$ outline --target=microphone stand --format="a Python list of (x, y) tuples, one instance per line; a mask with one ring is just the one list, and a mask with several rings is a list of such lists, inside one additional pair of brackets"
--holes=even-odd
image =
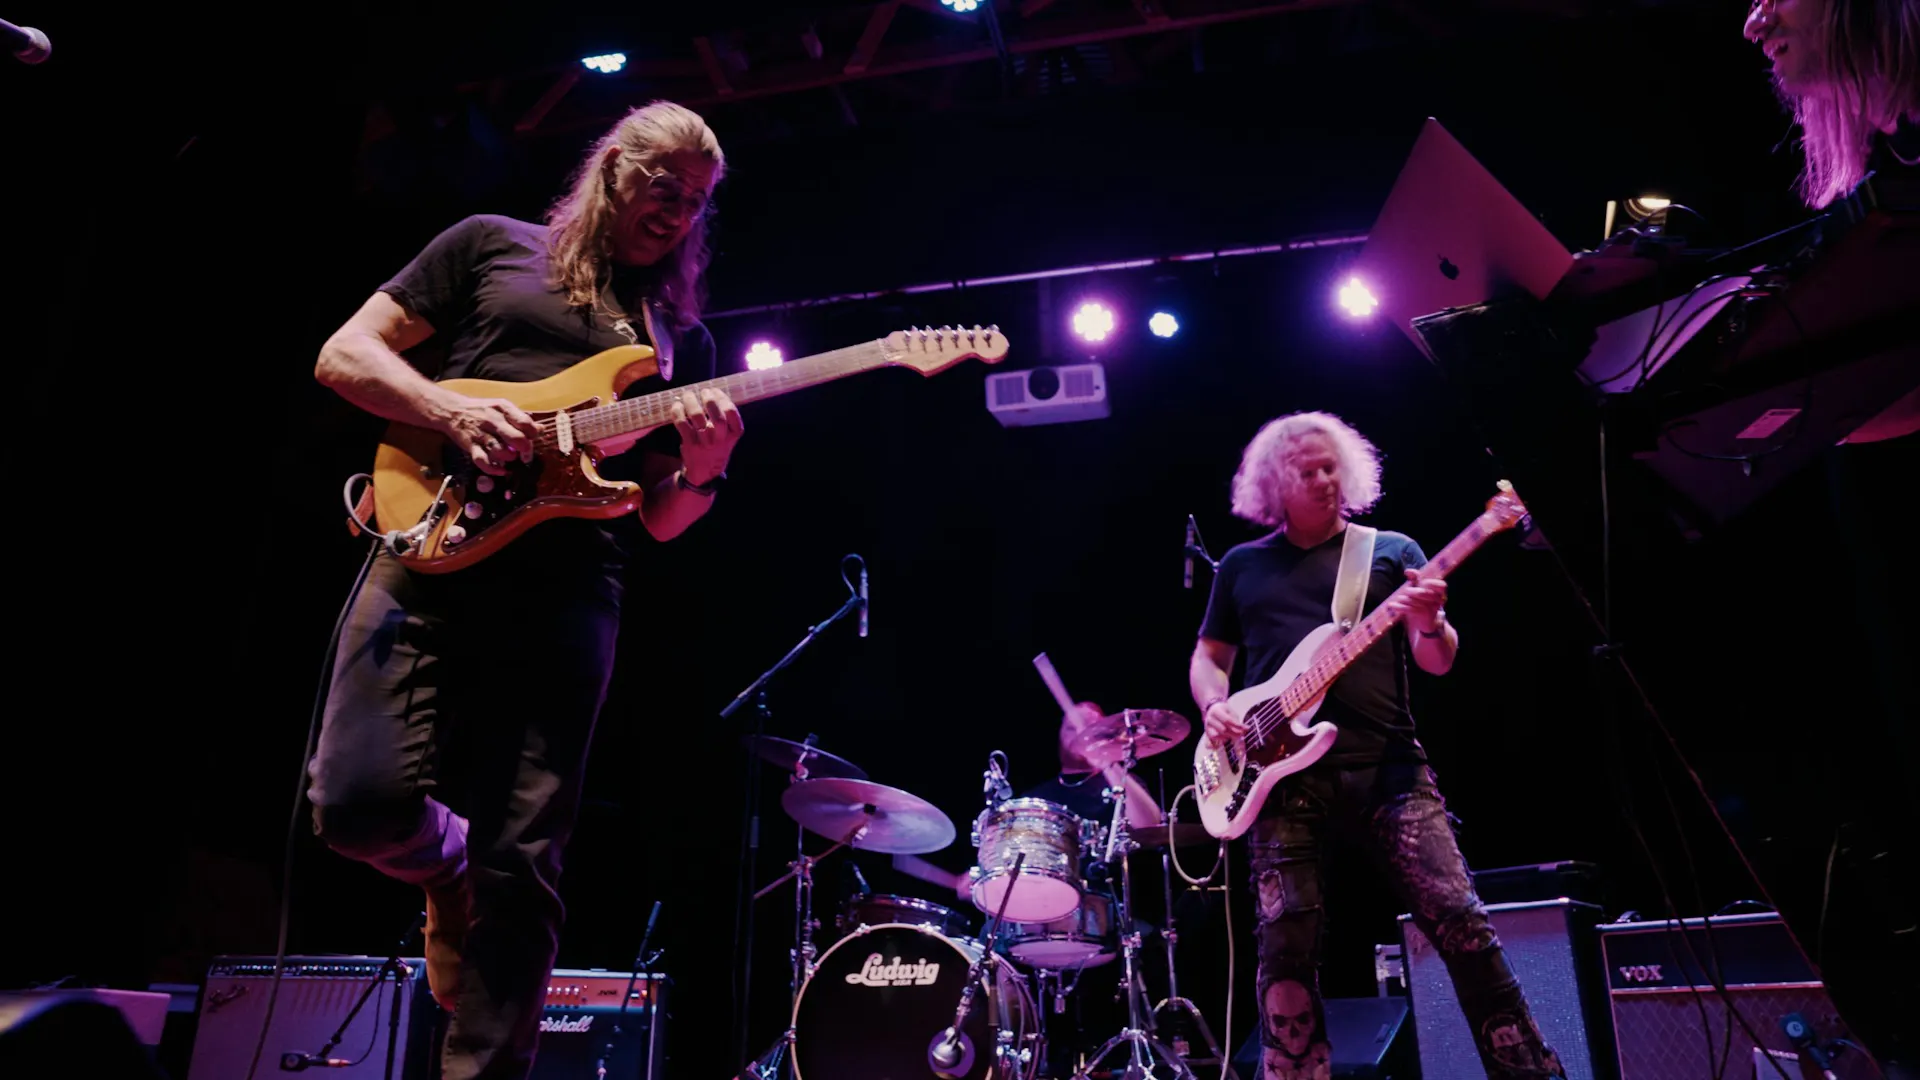
[[(648, 1041), (650, 1046), (656, 1034), (656, 988), (651, 972), (652, 965), (665, 950), (650, 956), (647, 951), (661, 905), (656, 899), (630, 972), (629, 982), (601, 1057), (596, 1066), (596, 1080), (605, 1080), (607, 1073), (607, 1061), (615, 1055), (617, 1038), (623, 1033), (622, 1022), (625, 1018), (641, 971), (647, 973), (647, 996), (649, 1016)], [(647, 1057), (649, 1077), (651, 1075), (652, 1057), (650, 1053)]]
[[(754, 910), (749, 895), (752, 867), (756, 864), (759, 842), (760, 759), (758, 753), (749, 754), (744, 804), (741, 864), (736, 883), (736, 950), (741, 959), (741, 978), (736, 1025), (736, 1057), (743, 1070), (755, 1063), (747, 1057), (750, 1010), (747, 1003), (751, 993), (752, 954), (755, 934)], [(830, 617), (810, 627), (797, 644), (737, 695), (718, 714), (729, 721), (751, 699), (754, 704), (753, 736), (764, 735), (770, 716), (765, 689), (769, 682), (817, 639), (823, 631), (857, 609), (864, 607), (864, 602), (849, 583), (850, 596)]]
[(975, 994), (983, 976), (982, 968), (995, 957), (996, 938), (1005, 910), (1022, 869), (1026, 853), (1019, 852), (1009, 872), (1007, 889), (986, 930), (980, 953), (971, 964), (952, 1025), (935, 1036), (928, 1051), (929, 1066), (935, 1075), (946, 1080), (959, 1080), (970, 1071), (974, 1061), (974, 1053), (963, 1031), (963, 1026), (971, 1011)]
[(323, 1064), (344, 1038), (347, 1029), (377, 988), (382, 985), (390, 973), (394, 976), (395, 991), (389, 1014), (389, 1037), (385, 1070), (386, 1080), (393, 1078), (404, 992), (411, 977), (411, 968), (400, 958), (407, 942), (424, 926), (425, 914), (423, 910), (415, 919), (408, 930), (396, 944), (396, 949), (382, 964), (345, 1018), (318, 1051), (308, 1056), (295, 1052), (283, 1053), (281, 1060), (281, 1071), (297, 1071)]

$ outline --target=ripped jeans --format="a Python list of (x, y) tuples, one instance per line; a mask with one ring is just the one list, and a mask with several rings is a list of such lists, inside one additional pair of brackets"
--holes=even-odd
[(1284, 780), (1273, 790), (1249, 835), (1250, 872), (1256, 902), (1257, 982), (1262, 1019), (1263, 1080), (1325, 1080), (1333, 1074), (1318, 977), (1324, 923), (1321, 849), (1331, 839), (1361, 846), (1446, 963), (1489, 1079), (1564, 1077), (1558, 1058), (1545, 1044), (1470, 879), (1432, 770), (1420, 763), (1389, 763), (1356, 769), (1315, 767)]

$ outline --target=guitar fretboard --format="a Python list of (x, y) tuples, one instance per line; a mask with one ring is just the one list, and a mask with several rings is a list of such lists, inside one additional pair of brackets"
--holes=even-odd
[[(1326, 690), (1354, 661), (1389, 632), (1400, 619), (1399, 614), (1390, 612), (1391, 601), (1408, 586), (1403, 584), (1340, 640), (1340, 644), (1306, 669), (1275, 699), (1281, 715), (1290, 717)], [(1429, 560), (1422, 576), (1443, 579), (1490, 537), (1504, 528), (1490, 513), (1484, 513)]]
[(762, 370), (741, 372), (702, 382), (618, 401), (573, 413), (570, 418), (576, 442), (593, 443), (673, 422), (673, 404), (683, 395), (711, 388), (723, 390), (738, 405), (817, 385), (893, 363), (882, 340), (877, 340), (799, 359)]

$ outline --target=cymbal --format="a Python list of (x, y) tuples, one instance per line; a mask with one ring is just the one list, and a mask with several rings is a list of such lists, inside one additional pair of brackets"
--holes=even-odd
[(805, 773), (802, 779), (824, 777), (839, 777), (863, 780), (868, 776), (863, 770), (842, 758), (813, 746), (777, 737), (748, 735), (742, 737), (743, 745), (766, 761), (789, 773), (799, 773), (798, 765), (804, 760)]
[(781, 796), (782, 807), (807, 830), (836, 841), (850, 841), (851, 847), (892, 854), (923, 854), (942, 850), (955, 840), (955, 824), (936, 806), (908, 792), (862, 779), (818, 778), (791, 784)]
[(1171, 826), (1157, 825), (1129, 828), (1129, 836), (1143, 848), (1167, 847), (1170, 830), (1174, 846), (1199, 846), (1216, 844), (1219, 840), (1213, 836), (1200, 823), (1175, 823)]
[(1186, 738), (1191, 730), (1189, 720), (1170, 710), (1130, 709), (1085, 723), (1069, 744), (1069, 748), (1097, 767), (1123, 762), (1126, 756), (1127, 743), (1131, 740), (1136, 758), (1145, 758), (1172, 748)]

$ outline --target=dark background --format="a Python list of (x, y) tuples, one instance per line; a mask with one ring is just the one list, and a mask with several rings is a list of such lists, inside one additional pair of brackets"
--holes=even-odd
[[(452, 83), (628, 42), (667, 41), (771, 18), (746, 3), (616, 16), (341, 5), (224, 16), (88, 15), (26, 4), (0, 14), (49, 31), (57, 57), (39, 69), (0, 64), (10, 261), (3, 349), (34, 470), (15, 473), (13, 710), (7, 768), (10, 916), (0, 983), (196, 981), (211, 955), (273, 953), (288, 813), (329, 630), (365, 549), (343, 531), (339, 486), (366, 465), (379, 429), (314, 384), (310, 365), (323, 338), (436, 231), (472, 211), (538, 216), (595, 129), (525, 136), (443, 91)], [(1258, 534), (1226, 509), (1239, 449), (1266, 418), (1302, 408), (1338, 412), (1384, 450), (1386, 496), (1369, 520), (1437, 549), (1479, 511), (1499, 474), (1438, 373), (1388, 325), (1354, 326), (1332, 314), (1331, 288), (1352, 247), (711, 320), (725, 368), (763, 337), (797, 357), (917, 324), (998, 323), (1014, 344), (1008, 367), (1098, 358), (1109, 372), (1111, 419), (1010, 431), (985, 412), (977, 362), (926, 380), (891, 370), (755, 405), (716, 511), (634, 569), (622, 653), (564, 883), (571, 912), (560, 964), (625, 969), (655, 898), (678, 999), (677, 1076), (732, 1075), (732, 915), (746, 757), (719, 708), (845, 598), (836, 560), (858, 551), (872, 568), (872, 636), (837, 625), (775, 683), (773, 731), (821, 743), (948, 812), (961, 836), (935, 859), (962, 870), (986, 753), (1006, 750), (1019, 788), (1051, 775), (1055, 714), (1030, 660), (1047, 651), (1075, 694), (1109, 706), (1191, 709), (1184, 670), (1210, 578), (1182, 591), (1175, 543), (1190, 512), (1215, 553)], [(1425, 116), (1437, 116), (1573, 250), (1599, 241), (1605, 199), (1659, 188), (1706, 216), (1696, 241), (1729, 247), (1798, 220), (1787, 126), (1731, 2), (1443, 6), (1423, 30), (1392, 5), (1359, 5), (1228, 25), (1197, 35), (1192, 69), (1029, 96), (971, 92), (947, 108), (873, 107), (855, 127), (809, 96), (705, 109), (730, 157), (714, 223), (713, 309), (1367, 228)], [(1724, 528), (1683, 544), (1649, 478), (1625, 461), (1613, 476), (1615, 635), (1660, 712), (1655, 724), (1589, 656), (1600, 636), (1554, 557), (1499, 537), (1457, 574), (1449, 607), (1465, 648), (1448, 678), (1415, 677), (1415, 714), (1476, 868), (1581, 858), (1607, 870), (1607, 912), (1706, 914), (1760, 893), (1661, 732), (1668, 730), (1775, 899), (1867, 1015), (1899, 1015), (1893, 928), (1911, 925), (1909, 602), (1910, 443), (1835, 448)], [(290, 950), (384, 954), (419, 898), (324, 851), (301, 826), (294, 852)], [(1397, 939), (1397, 904), (1362, 873), (1339, 881), (1325, 985), (1333, 995), (1371, 994), (1371, 945)], [(760, 902), (751, 1049), (782, 1027), (790, 891)], [(1190, 935), (1182, 988), (1217, 1018), (1225, 985), (1223, 914), (1211, 907)], [(1091, 294), (1122, 311), (1121, 334), (1095, 353), (1069, 343), (1066, 315)], [(779, 873), (794, 837), (769, 776), (758, 883)], [(874, 887), (947, 899), (859, 854)], [(1234, 1041), (1250, 1029), (1251, 955), (1242, 947)], [(1142, 327), (1155, 303), (1178, 313), (1184, 330), (1163, 343)], [(1190, 745), (1142, 766), (1183, 787)], [(823, 918), (847, 886), (838, 855), (821, 872)], [(1563, 495), (1597, 498), (1593, 476), (1565, 475)], [(398, 134), (366, 137), (377, 100)], [(1249, 909), (1234, 866), (1236, 924)]]

